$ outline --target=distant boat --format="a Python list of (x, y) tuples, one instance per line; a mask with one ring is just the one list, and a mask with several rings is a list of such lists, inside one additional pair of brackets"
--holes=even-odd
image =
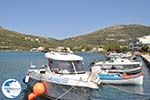
[[(77, 95), (76, 92), (79, 91), (80, 91), (86, 94), (86, 93), (90, 93), (87, 91), (90, 89), (98, 89), (101, 82), (100, 78), (98, 76), (97, 70), (96, 72), (93, 70), (88, 72), (83, 70), (82, 62), (83, 58), (79, 56), (72, 53), (57, 52), (53, 52), (53, 51), (45, 54), (45, 56), (48, 60), (48, 65), (42, 68), (30, 68), (27, 73), (27, 75), (29, 78), (28, 85), (31, 87), (33, 87), (36, 82), (45, 82), (46, 84), (46, 91), (44, 94), (44, 96), (48, 97), (52, 97), (56, 99), (68, 99), (76, 98), (84, 99), (75, 95)], [(63, 96), (60, 98), (58, 98), (66, 92), (67, 93), (68, 91), (72, 91), (67, 94)], [(87, 96), (84, 97), (87, 98)]]
[(121, 57), (122, 58), (131, 58), (132, 56), (132, 54), (130, 53), (109, 53), (111, 54), (107, 54), (106, 57), (111, 58)]
[(140, 71), (142, 71), (143, 66), (142, 68), (142, 63), (138, 61), (132, 60), (121, 58), (111, 58), (113, 59), (106, 61), (102, 61), (96, 62), (95, 61), (94, 66), (100, 66), (102, 70), (107, 70), (115, 72), (119, 71), (117, 72), (130, 72), (131, 70), (131, 72), (139, 70), (138, 71), (142, 70)]

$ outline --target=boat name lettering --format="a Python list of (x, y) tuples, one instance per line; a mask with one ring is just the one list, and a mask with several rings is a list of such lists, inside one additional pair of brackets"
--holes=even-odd
[(55, 77), (49, 77), (48, 80), (59, 83), (68, 83), (68, 78)]

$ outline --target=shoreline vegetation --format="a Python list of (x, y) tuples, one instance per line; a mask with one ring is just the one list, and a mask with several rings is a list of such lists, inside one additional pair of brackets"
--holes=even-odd
[[(133, 51), (129, 48), (129, 44), (131, 43), (135, 43), (137, 39), (138, 38), (146, 35), (150, 35), (150, 26), (139, 25), (135, 24), (131, 24), (127, 25), (120, 25), (112, 26), (101, 29), (94, 32), (88, 33), (84, 35), (80, 36), (73, 37), (61, 40), (57, 40), (52, 38), (35, 36), (27, 34), (21, 33), (20, 33), (6, 29), (2, 27), (0, 27), (0, 51), (41, 51), (45, 52), (51, 50), (59, 48), (70, 48), (70, 50), (75, 51), (80, 51), (89, 52), (87, 51), (94, 52), (102, 52), (107, 53), (105, 52), (112, 51), (122, 52)], [(146, 47), (141, 51), (146, 52), (149, 48)]]
[[(34, 52), (41, 53), (45, 53), (49, 51), (52, 51), (50, 50), (43, 50), (39, 51), (35, 50), (37, 51), (23, 50), (0, 50), (0, 53), (5, 52), (11, 52), (9, 53), (14, 52), (21, 52), (19, 53), (24, 52), (22, 53), (27, 52)], [(141, 51), (143, 50), (139, 51), (135, 51), (128, 50), (124, 51), (121, 51), (117, 53), (128, 53), (138, 55), (149, 55), (150, 57), (150, 52), (148, 51)], [(108, 50), (102, 51), (91, 51), (93, 50), (89, 51), (81, 51), (83, 50), (79, 51), (73, 51), (69, 49), (69, 51), (77, 53), (77, 52), (81, 52), (92, 53), (98, 53), (107, 54), (112, 52), (116, 52), (118, 51), (106, 51)], [(62, 49), (58, 48), (57, 49), (53, 49), (55, 52), (55, 50), (58, 51), (66, 51), (66, 49)]]

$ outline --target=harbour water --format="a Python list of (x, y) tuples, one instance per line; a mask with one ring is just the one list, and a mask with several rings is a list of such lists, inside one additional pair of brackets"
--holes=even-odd
[[(27, 71), (31, 64), (34, 64), (40, 66), (45, 65), (47, 62), (45, 58), (44, 57), (44, 53), (34, 52), (0, 52), (0, 86), (2, 86), (2, 83), (6, 80), (12, 78), (16, 79), (20, 82), (22, 87), (22, 91), (20, 95), (17, 98), (13, 99), (12, 100), (23, 100), (26, 95), (25, 94), (26, 86), (22, 81)], [(95, 100), (121, 100), (119, 99), (128, 100), (149, 100), (150, 98), (150, 70), (145, 64), (140, 57), (138, 60), (140, 60), (143, 62), (144, 70), (143, 68), (144, 76), (144, 82), (143, 86), (122, 86), (106, 85), (102, 85), (99, 90), (94, 91), (92, 92), (92, 96), (88, 99)], [(105, 56), (103, 54), (93, 53), (76, 53), (78, 54), (84, 58), (84, 65), (86, 66), (85, 69), (87, 70), (91, 69), (88, 66), (91, 62), (96, 61), (105, 60)], [(0, 100), (11, 100), (5, 97), (2, 93), (1, 88), (0, 90)], [(36, 100), (43, 100), (43, 98), (39, 98)], [(73, 98), (74, 100), (77, 98)], [(46, 100), (45, 98), (44, 100)], [(82, 93), (81, 94), (82, 96)]]

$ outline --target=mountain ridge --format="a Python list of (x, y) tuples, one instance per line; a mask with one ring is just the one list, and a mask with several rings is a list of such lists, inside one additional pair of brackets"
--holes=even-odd
[[(130, 25), (118, 25), (112, 26), (97, 30), (97, 31), (85, 34), (85, 35), (78, 36), (70, 38), (64, 40), (65, 44), (69, 44), (70, 41), (71, 41), (71, 42), (70, 45), (72, 43), (76, 44), (76, 46), (81, 45), (79, 44), (94, 45), (105, 45), (111, 42), (120, 43), (118, 44), (124, 45), (128, 45), (128, 43), (133, 41), (134, 40), (138, 37), (140, 37), (146, 35), (150, 35), (150, 28), (149, 26), (133, 24), (128, 24)], [(78, 42), (80, 43), (77, 43)]]
[(58, 41), (57, 40), (52, 38), (48, 38), (37, 36), (30, 35), (17, 32), (3, 28), (1, 29), (0, 30), (0, 49), (3, 49), (1, 50), (5, 49), (12, 50), (16, 49), (23, 50), (30, 50), (32, 48), (36, 48), (41, 46), (46, 47), (56, 47), (54, 46), (58, 44)]
[(140, 37), (146, 35), (150, 35), (150, 26), (148, 26), (137, 24), (129, 24), (127, 25), (117, 25), (111, 26), (104, 28), (96, 30), (98, 31), (88, 33), (84, 35), (81, 35), (73, 37), (68, 38), (61, 40), (53, 39), (55, 38), (37, 36), (25, 34), (6, 29), (1, 26), (0, 27), (0, 49), (13, 49), (28, 50), (32, 48), (36, 48), (40, 46), (46, 47), (47, 48), (51, 47), (54, 48), (60, 46), (67, 46), (72, 48), (79, 47), (83, 45), (86, 45), (94, 47), (94, 46), (105, 45), (111, 43), (116, 43), (122, 45), (127, 45), (138, 37)]

